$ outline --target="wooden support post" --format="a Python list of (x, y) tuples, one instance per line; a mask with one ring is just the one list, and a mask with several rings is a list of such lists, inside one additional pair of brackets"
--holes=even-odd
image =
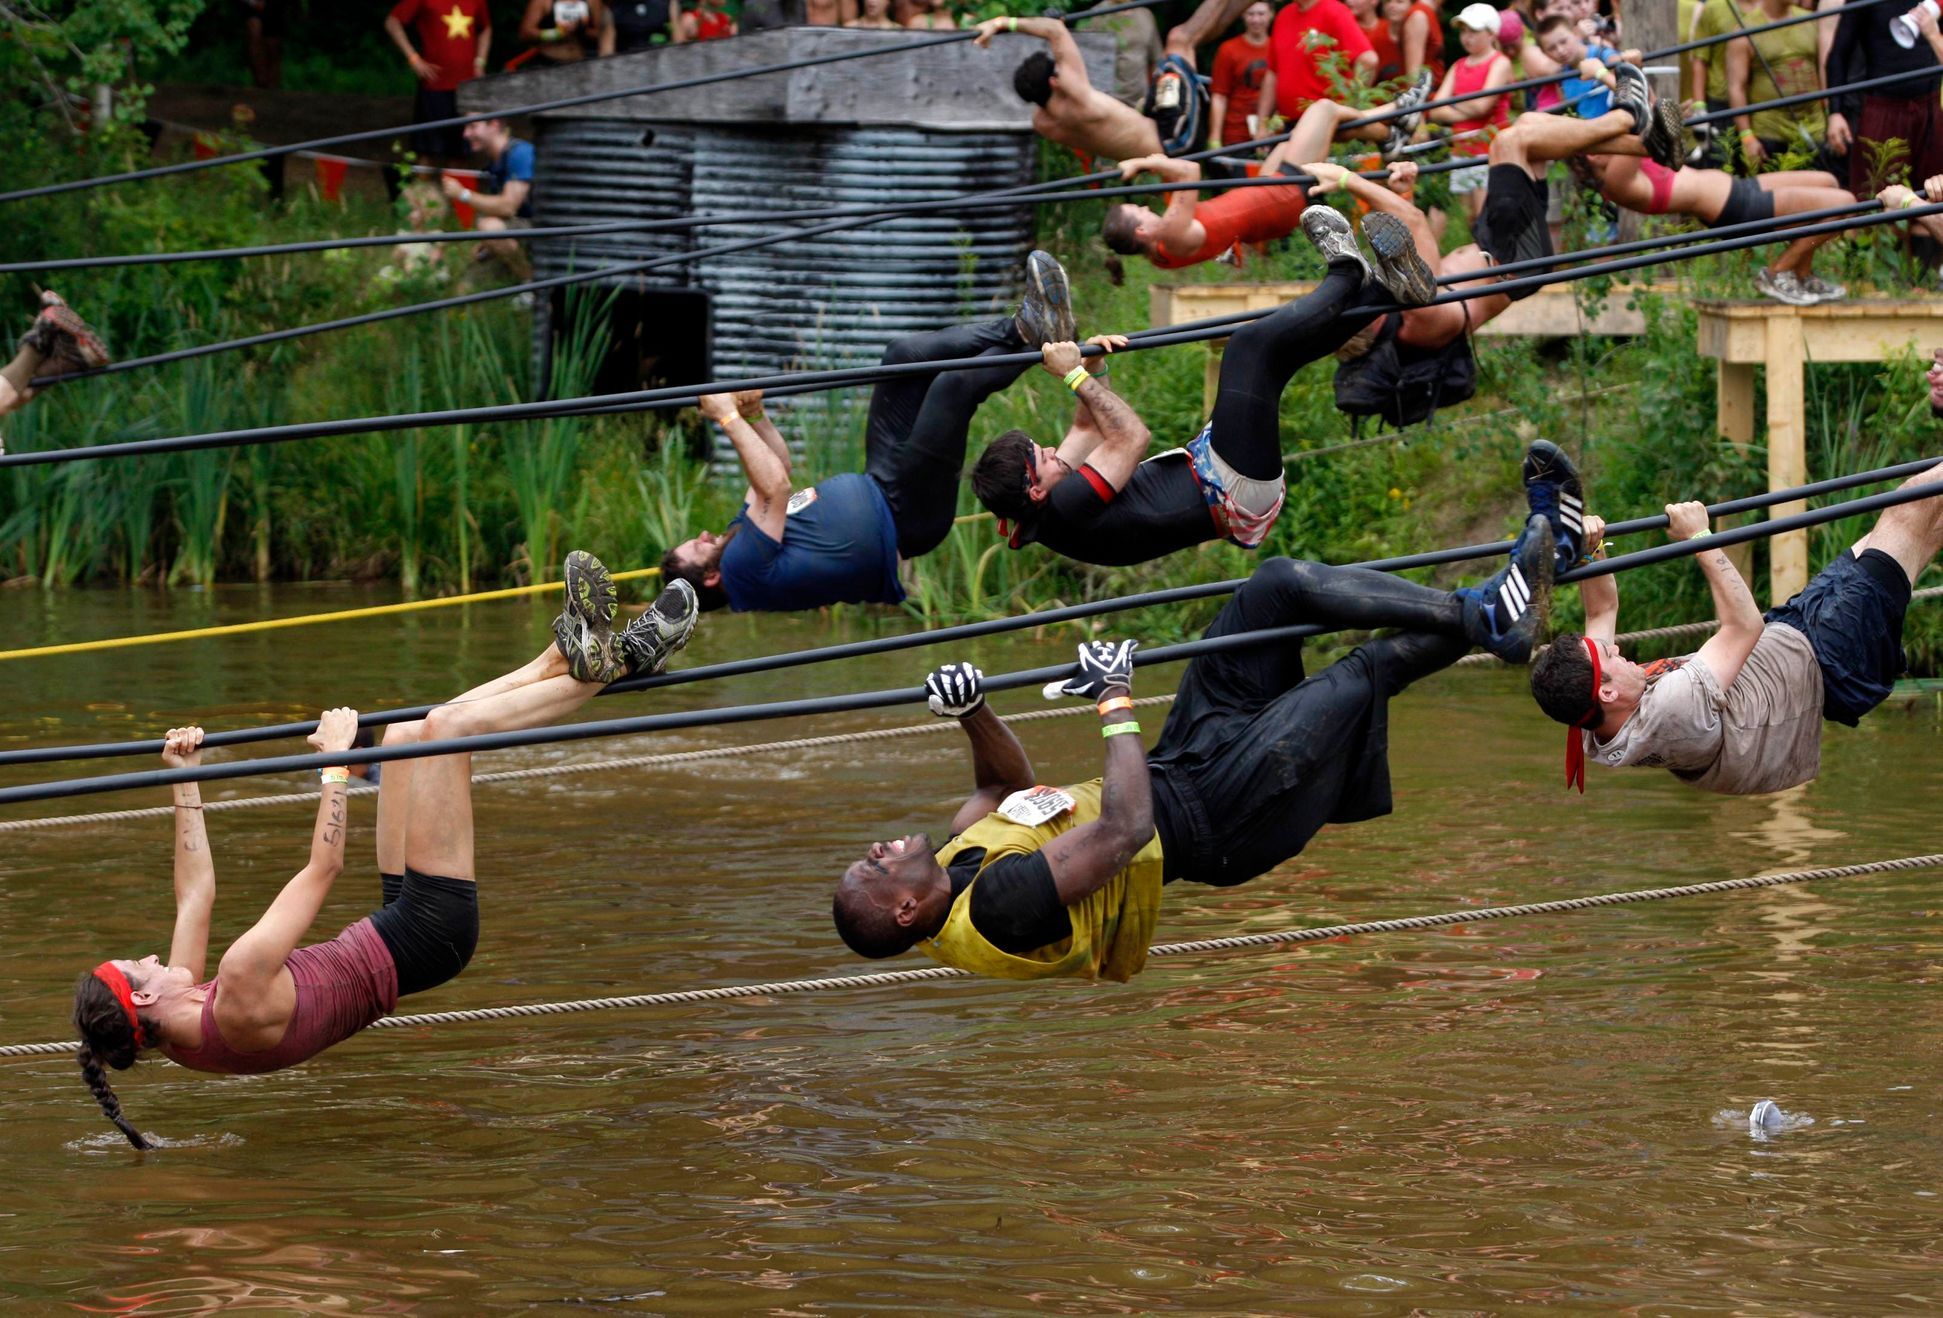
[[(1768, 472), (1770, 491), (1806, 483), (1804, 362), (1805, 350), (1802, 322), (1797, 314), (1775, 314), (1767, 323), (1766, 363), (1767, 373)], [(1778, 605), (1803, 588), (1808, 582), (1808, 539), (1806, 531), (1793, 531), (1770, 538), (1770, 602)], [(1770, 521), (1805, 510), (1805, 501), (1796, 500), (1769, 508)]]
[[(1723, 361), (1718, 362), (1717, 381), (1717, 432), (1744, 453), (1753, 442), (1755, 423), (1754, 368), (1752, 364)], [(1725, 553), (1752, 590), (1754, 545), (1749, 542), (1729, 547)], [(1720, 519), (1721, 528), (1742, 524), (1744, 517), (1735, 516)]]

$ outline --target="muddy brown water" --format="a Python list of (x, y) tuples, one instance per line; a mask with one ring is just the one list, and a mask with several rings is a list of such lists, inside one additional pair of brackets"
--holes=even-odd
[[(40, 1311), (414, 1313), (549, 1309), (573, 1311), (1399, 1312), (1509, 1307), (1878, 1312), (1934, 1305), (1943, 1273), (1943, 1144), (1938, 1117), (1942, 875), (1917, 872), (1438, 931), (1157, 963), (1130, 986), (947, 984), (362, 1035), (294, 1072), (226, 1081), (147, 1062), (116, 1080), (132, 1119), (170, 1144), (139, 1156), (100, 1120), (69, 1059), (0, 1061), (0, 1293)], [(1935, 851), (1943, 775), (1936, 696), (1886, 707), (1857, 730), (1829, 728), (1821, 781), (1776, 799), (1710, 799), (1657, 775), (1596, 773), (1584, 799), (1561, 791), (1561, 740), (1508, 673), (1469, 670), (1430, 679), (1394, 707), (1396, 815), (1323, 835), (1302, 858), (1240, 889), (1169, 888), (1163, 941), (1555, 897)], [(826, 914), (833, 875), (867, 840), (945, 824), (968, 783), (961, 747), (950, 736), (479, 788), (483, 945), (463, 978), (406, 1004), (423, 1012), (850, 971)], [(191, 717), (219, 727), (429, 699), (490, 676), (539, 647), (547, 613), (505, 604), (0, 667), (0, 746), (146, 736)], [(71, 981), (98, 957), (167, 950), (170, 825), (149, 820), (0, 836), (0, 1043), (66, 1038)], [(0, 595), (0, 648), (344, 607), (372, 597), (347, 588)], [(210, 816), (219, 881), (215, 945), (240, 933), (302, 860), (309, 812), (291, 807)], [(933, 659), (920, 652), (595, 703), (590, 716), (909, 684)], [(481, 769), (890, 726), (915, 717), (897, 711), (482, 756)], [(695, 661), (848, 640), (875, 623), (710, 618)], [(1042, 780), (1097, 773), (1099, 739), (1077, 718), (1026, 731)], [(374, 904), (369, 800), (356, 803), (352, 863), (319, 925), (329, 933)], [(1057, 660), (1069, 642), (1049, 636), (972, 646), (988, 672)], [(154, 803), (157, 793), (8, 809), (7, 818)], [(1793, 1127), (1753, 1138), (1745, 1113), (1766, 1097)], [(269, 783), (223, 783), (208, 798), (261, 792)], [(1144, 692), (1167, 690), (1172, 671), (1145, 671)]]

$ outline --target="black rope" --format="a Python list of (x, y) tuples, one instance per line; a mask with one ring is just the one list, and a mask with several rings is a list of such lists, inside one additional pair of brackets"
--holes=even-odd
[[(918, 50), (975, 39), (977, 32), (972, 28), (886, 46), (870, 47), (700, 75), (657, 84), (592, 93), (407, 125), (361, 131), (219, 156), (0, 193), (0, 204), (244, 163), (342, 145), (400, 137), (416, 131), (451, 128), (493, 119), (509, 119), (633, 97), (685, 90), (727, 81)], [(1127, 0), (1121, 3), (1062, 16), (1069, 23), (1131, 10), (1155, 7), (1165, 0)], [(1877, 0), (1857, 0), (1862, 5)]]
[[(901, 376), (1035, 362), (1040, 354), (1027, 352), (933, 362), (886, 364), (667, 387), (601, 396), (299, 423), (181, 436), (0, 454), (0, 468), (299, 440), (326, 436), (586, 414), (590, 408), (611, 412), (639, 411), (692, 405), (702, 394), (753, 389), (806, 391), (869, 383)], [(1502, 292), (1507, 293), (1812, 236), (1943, 212), (1943, 202), (1713, 242), (1702, 242), (1660, 255), (1651, 254), (1501, 282), (1482, 288), (1446, 293), (1429, 305), (1448, 304)], [(1229, 327), (1270, 313), (1263, 311), (1211, 318), (1181, 326), (1140, 331), (1130, 336), (1129, 349), (1143, 349), (1224, 337)], [(1406, 308), (1390, 303), (1354, 308), (1344, 313), (1373, 316)], [(1082, 352), (1096, 356), (1101, 350), (1088, 345)]]
[[(186, 768), (152, 770), (0, 788), (0, 805), (194, 782), (268, 775), (459, 753), (469, 754), (528, 746), (880, 708), (925, 701), (927, 690), (921, 686), (758, 704), (612, 719), (340, 752), (276, 757)], [(1587, 565), (1562, 575), (1560, 581), (1578, 581), (1820, 524), (1863, 513), (1943, 494), (1943, 484), (1928, 484), (1888, 492), (1717, 533), (1705, 538), (1674, 542)], [(1334, 630), (1318, 624), (1301, 624), (1151, 648), (1135, 654), (1136, 667), (1167, 663), (1246, 646), (1300, 639)], [(987, 691), (1015, 690), (1073, 676), (1078, 666), (1069, 662), (985, 678)]]
[[(599, 694), (604, 696), (760, 673), (968, 640), (1141, 608), (1192, 601), (1232, 593), (1244, 578), (1163, 589), (1008, 617), (838, 645), (724, 662), (612, 683)], [(1943, 458), (1914, 461), (1708, 505), (1709, 517), (1724, 517), (1889, 480), (1901, 480), (1928, 470)], [(164, 744), (160, 738), (135, 741), (17, 749), (0, 753), (0, 766), (70, 760), (89, 760), (158, 753)], [(1508, 552), (1513, 541), (1499, 541), (1355, 563), (1350, 566), (1395, 572), (1486, 558)], [(314, 720), (207, 733), (203, 745), (215, 748), (311, 734), (318, 726)], [(438, 705), (429, 704), (361, 714), (360, 727), (374, 727), (421, 718)], [(1668, 525), (1664, 513), (1608, 524), (1605, 534), (1612, 539)]]

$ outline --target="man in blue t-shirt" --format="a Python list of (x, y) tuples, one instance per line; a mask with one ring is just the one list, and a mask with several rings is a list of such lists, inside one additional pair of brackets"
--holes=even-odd
[(1537, 24), (1537, 40), (1544, 54), (1564, 68), (1577, 70), (1577, 74), (1563, 79), (1559, 87), (1565, 108), (1588, 120), (1601, 117), (1612, 109), (1613, 68), (1621, 63), (1638, 64), (1642, 55), (1636, 50), (1620, 52), (1601, 42), (1585, 40), (1572, 20), (1561, 14), (1553, 14)]
[[(477, 228), (482, 233), (502, 232), (510, 228), (530, 228), (533, 213), (532, 196), (536, 153), (531, 143), (514, 137), (501, 119), (489, 119), (465, 125), (464, 136), (469, 149), (488, 161), (476, 190), (445, 174), (441, 179), (442, 190), (451, 201), (474, 209)], [(481, 242), (475, 260), (491, 254), (516, 265), (523, 260), (519, 243), (510, 238)]]
[(986, 398), (1009, 385), (1033, 363), (1028, 351), (1072, 340), (1074, 325), (1066, 273), (1049, 253), (1034, 251), (1026, 262), (1024, 299), (1018, 312), (1001, 320), (906, 336), (890, 345), (882, 360), (889, 366), (988, 356), (1003, 360), (973, 369), (920, 372), (887, 378), (874, 389), (865, 429), (866, 470), (832, 477), (804, 490), (793, 489), (788, 445), (762, 410), (760, 391), (703, 396), (700, 408), (733, 443), (749, 482), (743, 506), (724, 534), (701, 533), (667, 551), (662, 563), (664, 580), (684, 579), (696, 589), (704, 610), (728, 606), (738, 611), (792, 611), (839, 603), (903, 601), (898, 562), (936, 549), (951, 529), (971, 418)]

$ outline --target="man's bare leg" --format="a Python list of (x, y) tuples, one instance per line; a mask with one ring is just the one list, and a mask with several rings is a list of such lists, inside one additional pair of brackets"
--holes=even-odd
[(1936, 496), (1889, 508), (1881, 514), (1874, 528), (1857, 542), (1852, 551), (1858, 556), (1869, 549), (1877, 549), (1895, 559), (1903, 568), (1913, 585), (1925, 569), (1943, 549), (1943, 463), (1904, 481), (1902, 489), (1924, 486), (1937, 487)]
[(1252, 0), (1203, 0), (1187, 20), (1169, 31), (1165, 39), (1165, 54), (1184, 57), (1192, 66), (1196, 48), (1212, 41), (1239, 19)]
[(1853, 198), (1834, 176), (1824, 171), (1804, 170), (1800, 171), (1781, 171), (1756, 175), (1755, 180), (1764, 191), (1775, 192), (1785, 189), (1802, 188), (1818, 188), (1841, 191)]
[[(1854, 195), (1841, 188), (1799, 187), (1772, 191), (1777, 222), (1786, 216), (1812, 211), (1836, 208), (1854, 204)], [(1769, 268), (1776, 273), (1787, 271), (1801, 275), (1810, 272), (1814, 250), (1840, 235), (1835, 231), (1801, 238), (1791, 242)]]

